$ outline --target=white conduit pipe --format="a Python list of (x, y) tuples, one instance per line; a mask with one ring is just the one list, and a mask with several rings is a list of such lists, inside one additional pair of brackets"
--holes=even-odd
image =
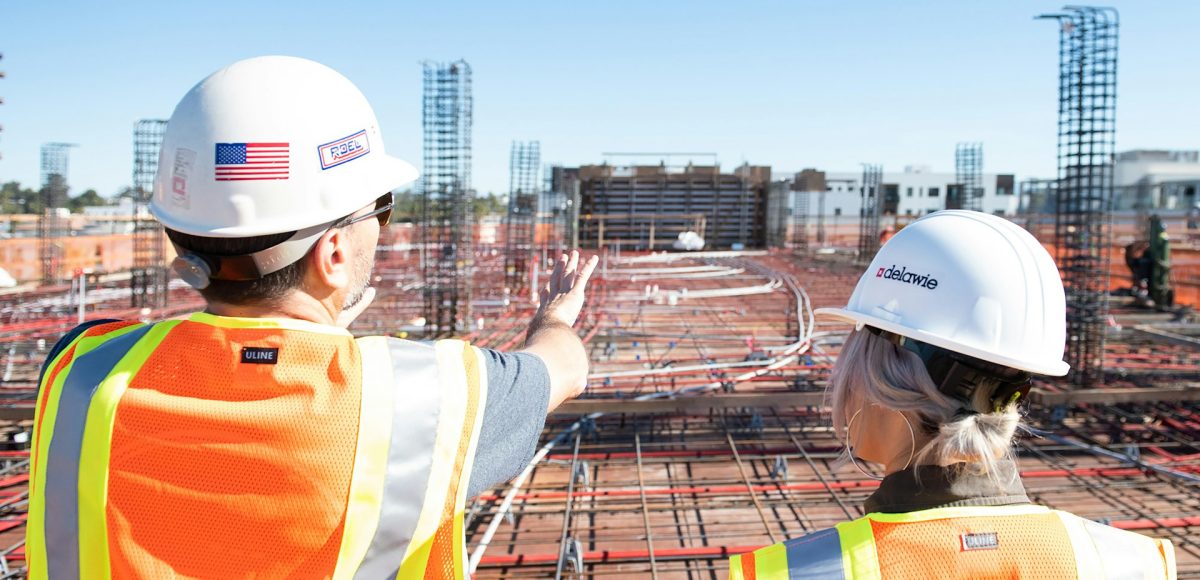
[(672, 262), (683, 259), (704, 259), (733, 258), (751, 256), (764, 256), (769, 253), (763, 249), (753, 251), (720, 251), (673, 253), (661, 253), (621, 258), (615, 258), (612, 262), (621, 264), (640, 263)]
[(690, 273), (670, 274), (663, 273), (651, 275), (634, 275), (629, 277), (630, 281), (651, 280), (669, 279), (673, 280), (686, 279), (707, 279), (738, 275), (744, 273), (744, 269), (727, 269), (723, 270)]
[(652, 268), (627, 268), (618, 269), (614, 268), (610, 269), (610, 276), (650, 274), (665, 274), (688, 273), (720, 271), (732, 269), (728, 266), (712, 265), (702, 265), (700, 266), (687, 266)]

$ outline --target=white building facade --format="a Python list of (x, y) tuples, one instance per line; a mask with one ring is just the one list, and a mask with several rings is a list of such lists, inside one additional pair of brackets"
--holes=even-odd
[[(958, 179), (954, 173), (935, 173), (922, 166), (909, 166), (902, 172), (885, 172), (882, 176), (882, 192), (885, 204), (897, 216), (917, 217), (945, 209), (949, 190), (957, 187)], [(815, 218), (823, 207), (826, 217), (844, 216), (858, 218), (862, 202), (862, 172), (824, 172), (825, 191), (799, 191), (798, 195), (807, 195), (806, 203), (801, 202), (799, 207), (806, 205), (808, 215)], [(1013, 216), (1019, 211), (1019, 201), (1016, 191), (1015, 177), (1011, 174), (983, 173), (982, 178), (982, 190), (981, 211), (998, 215)]]
[(1200, 202), (1197, 192), (1200, 187), (1200, 151), (1190, 150), (1133, 150), (1117, 153), (1114, 165), (1114, 184), (1117, 196), (1115, 207), (1118, 211), (1138, 208), (1140, 198), (1146, 209), (1184, 211), (1198, 206)]

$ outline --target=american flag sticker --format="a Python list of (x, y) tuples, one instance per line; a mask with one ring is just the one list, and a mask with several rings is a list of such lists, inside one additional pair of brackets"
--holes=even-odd
[(220, 181), (255, 180), (280, 180), (289, 178), (289, 142), (256, 142), (254, 143), (217, 143), (215, 151), (215, 180)]

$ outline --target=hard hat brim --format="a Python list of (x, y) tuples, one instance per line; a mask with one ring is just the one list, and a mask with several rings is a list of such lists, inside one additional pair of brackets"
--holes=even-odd
[(916, 329), (888, 320), (842, 308), (818, 308), (813, 312), (818, 319), (830, 319), (857, 325), (861, 324), (877, 328), (916, 340), (993, 363), (1039, 375), (1054, 376), (1065, 376), (1070, 369), (1069, 364), (1062, 360), (1044, 364), (1036, 364), (995, 354), (951, 339)]
[(395, 190), (401, 187), (415, 182), (419, 177), (419, 171), (411, 164), (399, 158), (388, 155), (384, 155), (385, 175), (384, 179), (385, 183), (383, 189), (380, 189), (380, 194)]

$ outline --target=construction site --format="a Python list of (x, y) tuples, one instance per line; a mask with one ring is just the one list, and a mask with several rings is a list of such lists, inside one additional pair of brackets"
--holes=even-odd
[[(549, 269), (560, 254), (574, 248), (601, 257), (578, 328), (591, 362), (587, 391), (549, 416), (535, 457), (515, 480), (469, 500), (464, 533), (474, 578), (726, 578), (728, 558), (863, 516), (863, 502), (880, 484), (845, 461), (845, 444), (834, 434), (825, 392), (831, 370), (852, 327), (815, 320), (814, 308), (843, 306), (882, 243), (930, 209), (974, 209), (1002, 215), (1031, 232), (1055, 257), (1067, 293), (1067, 377), (1036, 377), (1015, 455), (1031, 501), (1109, 525), (1172, 541), (1180, 577), (1200, 577), (1200, 282), (1200, 229), (1188, 213), (1200, 177), (1124, 184), (1115, 181), (1118, 15), (1111, 9), (1076, 7), (1043, 16), (1059, 25), (1060, 43), (1058, 117), (1058, 175), (1039, 179), (984, 174), (984, 142), (947, 143), (956, 171), (932, 191), (936, 207), (906, 212), (912, 188), (869, 161), (846, 177), (814, 169), (795, 171), (744, 163), (731, 167), (700, 153), (601, 153), (595, 162), (571, 167), (545, 164), (539, 141), (513, 141), (506, 212), (488, 217), (472, 212), (472, 69), (466, 61), (423, 63), (421, 189), (418, 215), (383, 230), (374, 270), (375, 301), (350, 329), (354, 334), (423, 339), (454, 337), (502, 351), (520, 348)], [(71, 146), (48, 142), (41, 151), (42, 213), (2, 217), (18, 235), (0, 241), (0, 262), (20, 283), (0, 292), (0, 578), (23, 578), (29, 449), (40, 370), (54, 342), (81, 321), (101, 319), (164, 320), (204, 309), (204, 300), (169, 269), (173, 254), (160, 226), (147, 212), (166, 121), (146, 118), (133, 123), (131, 183), (137, 196), (126, 214), (79, 216), (64, 210)], [(844, 184), (849, 205), (840, 219), (829, 210)]]

